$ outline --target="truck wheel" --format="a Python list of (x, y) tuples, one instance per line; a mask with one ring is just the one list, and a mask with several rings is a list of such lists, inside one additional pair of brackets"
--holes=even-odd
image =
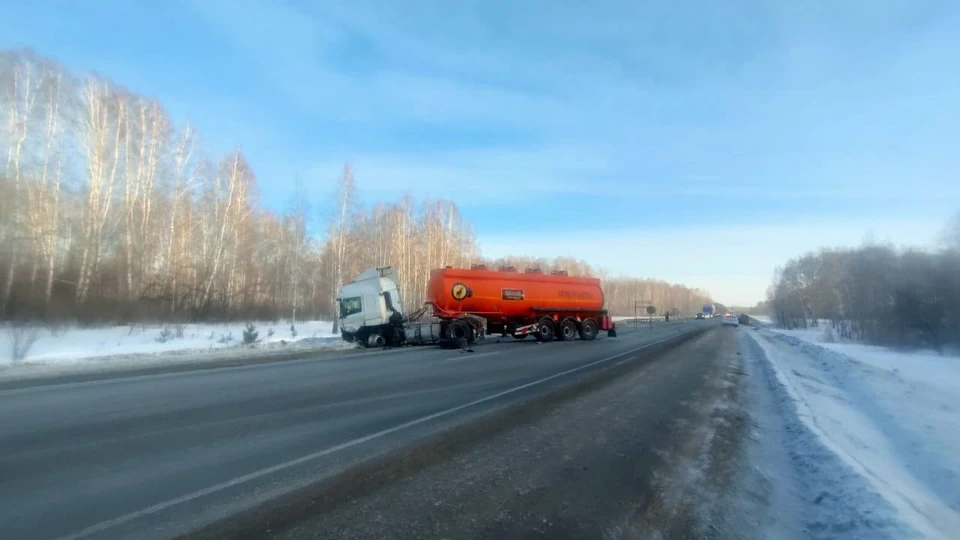
[(386, 344), (386, 340), (382, 334), (378, 332), (374, 332), (368, 336), (367, 341), (368, 346), (373, 347), (382, 347)]
[(456, 321), (451, 324), (448, 329), (448, 333), (450, 338), (455, 340), (464, 339), (469, 343), (473, 343), (474, 339), (474, 335), (472, 327), (467, 323), (463, 321)]
[(562, 320), (557, 338), (562, 341), (570, 341), (574, 340), (578, 333), (576, 322), (570, 318)]
[(583, 340), (594, 340), (598, 333), (598, 327), (596, 321), (592, 319), (587, 319), (582, 322), (580, 330), (580, 338)]
[(536, 337), (538, 341), (544, 342), (548, 342), (553, 340), (555, 336), (555, 329), (553, 320), (545, 317), (538, 322)]
[(466, 328), (466, 334), (465, 338), (469, 344), (473, 344), (478, 337), (478, 332), (474, 331), (473, 327), (468, 323), (463, 323)]

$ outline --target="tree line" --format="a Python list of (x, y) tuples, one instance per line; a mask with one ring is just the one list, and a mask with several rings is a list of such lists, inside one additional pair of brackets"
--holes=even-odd
[(960, 233), (958, 226), (948, 248), (937, 251), (910, 249), (899, 250), (889, 246), (871, 244), (849, 249), (825, 249), (793, 259), (777, 270), (768, 294), (767, 306), (779, 325), (788, 328), (828, 325), (827, 333), (840, 338), (858, 340), (877, 345), (932, 348), (941, 352), (948, 346), (960, 346)]
[[(330, 187), (337, 191), (321, 201), (308, 201), (299, 182), (284, 212), (270, 211), (260, 202), (255, 174), (240, 147), (222, 156), (210, 155), (193, 125), (175, 123), (160, 103), (93, 74), (75, 76), (51, 60), (26, 50), (0, 52), (0, 207), (0, 319), (77, 320), (84, 323), (141, 321), (333, 318), (337, 289), (369, 266), (397, 266), (407, 306), (422, 305), (430, 269), (449, 265), (465, 267), (482, 260), (474, 230), (452, 201), (415, 199), (407, 196), (393, 202), (368, 205), (357, 199), (353, 171), (348, 165)], [(609, 309), (618, 314), (632, 314), (634, 301), (646, 300), (661, 308), (693, 313), (708, 298), (706, 292), (653, 280), (603, 278)], [(537, 264), (547, 270), (560, 266), (573, 273), (599, 275), (582, 260), (527, 261), (515, 258), (518, 265)], [(328, 214), (320, 227), (313, 226), (320, 207)]]

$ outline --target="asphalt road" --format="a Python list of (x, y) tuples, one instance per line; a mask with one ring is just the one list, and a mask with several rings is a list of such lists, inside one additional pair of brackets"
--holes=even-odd
[(639, 332), (622, 327), (619, 338), (540, 344), (530, 341), (496, 343), (489, 339), (469, 353), (428, 348), (413, 348), (337, 357), (22, 388), (0, 392), (0, 527), (3, 538), (168, 538), (251, 509), (292, 490), (314, 484), (393, 449), (416, 442), (438, 430), (569, 383), (607, 365), (634, 356), (653, 344), (715, 324), (711, 321), (690, 321), (642, 327)]
[(741, 486), (755, 464), (744, 457), (752, 420), (743, 406), (747, 389), (739, 336), (750, 329), (723, 327), (707, 332), (653, 357), (636, 362), (604, 382), (541, 411), (532, 421), (522, 422), (410, 474), (403, 474), (367, 493), (331, 503), (320, 498), (315, 503), (234, 529), (231, 536), (222, 530), (212, 536), (272, 538), (277, 540), (394, 538), (497, 539), (553, 538), (612, 539), (765, 539), (762, 526), (766, 507), (763, 484)]

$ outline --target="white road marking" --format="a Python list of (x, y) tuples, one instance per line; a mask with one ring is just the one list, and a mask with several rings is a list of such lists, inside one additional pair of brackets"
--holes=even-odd
[[(248, 364), (205, 367), (201, 368), (142, 375), (119, 376), (111, 378), (33, 386), (4, 390), (0, 390), (0, 397), (35, 392), (61, 390), (73, 388), (104, 385), (131, 382), (203, 375), (208, 374), (221, 373), (225, 371), (237, 371), (292, 366), (314, 362), (338, 360), (343, 359), (357, 359), (368, 358), (383, 355), (416, 352), (415, 348), (407, 349), (391, 349), (352, 354), (333, 355), (319, 359), (314, 357), (292, 360), (280, 360)], [(154, 364), (143, 367), (145, 369), (166, 367), (162, 364)], [(170, 364), (171, 366), (190, 365), (198, 365), (188, 362)], [(83, 376), (91, 372), (76, 373), (76, 376)], [(318, 350), (318, 354), (323, 354), (324, 350)], [(75, 374), (67, 374), (63, 377), (69, 377)]]
[(482, 354), (468, 353), (466, 352), (459, 356), (453, 359), (460, 360), (470, 360), (475, 359), (481, 357), (494, 355), (499, 354), (503, 351), (493, 351), (495, 352), (480, 353)]
[(358, 438), (282, 463), (247, 474), (206, 488), (135, 511), (113, 519), (104, 521), (70, 534), (61, 537), (57, 540), (73, 540), (82, 538), (111, 528), (220, 491), (326, 456), (417, 425), (422, 424), (501, 397), (607, 362), (675, 338), (680, 336), (670, 336), (626, 351), (527, 383), (454, 407), (416, 419)]

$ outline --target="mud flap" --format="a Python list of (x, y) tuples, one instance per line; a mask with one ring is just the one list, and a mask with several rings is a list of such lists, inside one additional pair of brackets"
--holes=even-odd
[(610, 329), (607, 332), (607, 337), (617, 337), (616, 329), (615, 325), (612, 325)]

